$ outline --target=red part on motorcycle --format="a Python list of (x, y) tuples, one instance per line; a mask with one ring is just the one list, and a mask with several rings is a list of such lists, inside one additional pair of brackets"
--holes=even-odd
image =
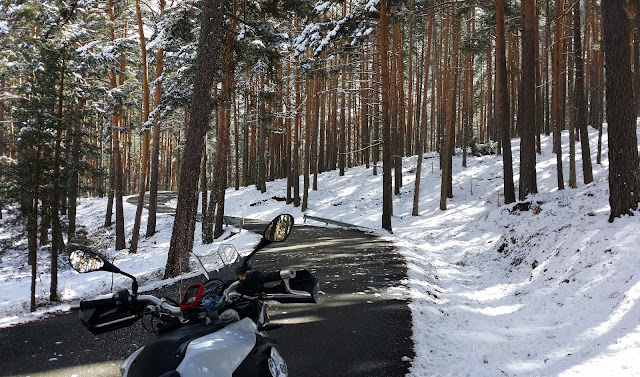
[(201, 305), (202, 298), (205, 289), (204, 284), (191, 284), (187, 289), (179, 305), (181, 310), (188, 310), (196, 307)]

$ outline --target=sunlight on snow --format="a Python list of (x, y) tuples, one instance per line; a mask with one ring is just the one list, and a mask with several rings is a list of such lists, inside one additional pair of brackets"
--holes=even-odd
[(637, 301), (640, 297), (640, 281), (638, 281), (632, 288), (627, 291), (624, 298), (617, 307), (610, 315), (608, 320), (595, 327), (589, 329), (582, 334), (582, 337), (589, 338), (594, 338), (602, 336), (609, 332), (624, 319), (625, 315), (629, 314), (633, 310), (638, 311)]
[(462, 292), (457, 295), (473, 300), (480, 302), (495, 301), (510, 296), (519, 288), (524, 287), (527, 283), (512, 283), (510, 284), (499, 284), (480, 290), (471, 290), (467, 292)]

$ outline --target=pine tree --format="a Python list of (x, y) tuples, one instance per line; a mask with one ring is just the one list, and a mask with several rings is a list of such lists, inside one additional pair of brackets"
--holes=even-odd
[(604, 32), (604, 44), (606, 75), (606, 109), (609, 139), (609, 159), (610, 163), (609, 172), (609, 201), (611, 208), (609, 222), (622, 215), (633, 215), (632, 210), (637, 209), (640, 198), (640, 163), (638, 157), (638, 147), (635, 120), (635, 108), (629, 105), (634, 103), (633, 82), (631, 68), (631, 56), (628, 38), (626, 0), (607, 0), (602, 3), (602, 16)]
[(539, 26), (535, 23), (537, 19), (536, 14), (535, 0), (522, 0), (522, 25), (523, 29), (522, 48), (522, 118), (520, 162), (519, 199), (524, 200), (528, 194), (537, 193), (535, 141), (535, 132), (536, 128), (535, 113), (535, 29)]
[(211, 91), (215, 78), (215, 71), (220, 60), (220, 32), (223, 20), (223, 0), (204, 0), (198, 50), (194, 81), (193, 98), (191, 108), (191, 117), (185, 150), (185, 158), (180, 175), (180, 183), (176, 213), (164, 278), (168, 278), (176, 276), (182, 272), (188, 271), (187, 254), (192, 248), (195, 226), (195, 219), (197, 207), (197, 183), (200, 172), (200, 166), (204, 144), (204, 138), (210, 114), (211, 104)]
[(496, 120), (501, 134), (503, 163), (504, 200), (505, 204), (511, 203), (515, 201), (515, 190), (513, 180), (513, 168), (509, 120), (510, 119), (509, 108), (509, 104), (506, 63), (505, 42), (504, 0), (496, 0), (496, 75), (495, 79), (496, 103)]
[(581, 14), (581, 7), (580, 2), (574, 9), (574, 33), (575, 67), (575, 109), (576, 127), (580, 135), (582, 163), (583, 169), (583, 180), (585, 184), (591, 183), (593, 179), (591, 156), (587, 126), (587, 105), (585, 100), (584, 79), (584, 65), (582, 41)]

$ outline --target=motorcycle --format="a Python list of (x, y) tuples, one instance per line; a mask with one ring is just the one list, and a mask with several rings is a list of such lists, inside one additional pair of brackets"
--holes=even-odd
[[(205, 282), (190, 285), (179, 302), (150, 295), (138, 294), (138, 282), (135, 277), (119, 269), (97, 253), (86, 249), (78, 249), (69, 254), (69, 264), (80, 273), (103, 271), (121, 274), (133, 279), (131, 290), (121, 290), (109, 298), (81, 301), (78, 306), (81, 322), (92, 334), (97, 335), (129, 326), (141, 319), (144, 327), (158, 336), (153, 340), (130, 355), (122, 364), (120, 370), (124, 377), (193, 377), (200, 376), (233, 377), (288, 377), (287, 365), (278, 349), (276, 340), (268, 336), (267, 332), (283, 326), (269, 322), (266, 300), (275, 300), (282, 303), (318, 303), (319, 281), (307, 270), (284, 269), (267, 274), (251, 269), (249, 262), (256, 253), (271, 243), (285, 241), (293, 227), (293, 216), (286, 214), (277, 217), (267, 226), (259, 243), (249, 255), (241, 259), (233, 247), (227, 244), (216, 256), (223, 264), (213, 275), (207, 271), (200, 257), (195, 259), (204, 270)], [(234, 251), (238, 257), (234, 263), (229, 262), (234, 259)]]

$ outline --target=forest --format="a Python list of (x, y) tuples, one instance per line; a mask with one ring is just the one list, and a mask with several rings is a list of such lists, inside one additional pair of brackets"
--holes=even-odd
[[(274, 179), (287, 178), (285, 202), (306, 211), (310, 191), (318, 189), (318, 173), (364, 166), (374, 175), (382, 174), (381, 228), (392, 231), (393, 197), (401, 192), (403, 157), (437, 152), (442, 176), (440, 187), (420, 187), (423, 158), (416, 159), (413, 215), (418, 215), (420, 190), (440, 190), (440, 210), (446, 211), (452, 192), (452, 156), (461, 154), (464, 167), (468, 156), (501, 154), (503, 165), (503, 203), (512, 203), (536, 192), (536, 154), (541, 154), (541, 136), (553, 135), (558, 189), (589, 184), (593, 179), (591, 158), (588, 131), (608, 123), (610, 222), (622, 215), (632, 215), (640, 200), (640, 170), (636, 124), (640, 106), (640, 1), (552, 0), (346, 0), (342, 1), (308, 0), (7, 0), (0, 2), (0, 204), (19, 206), (35, 280), (37, 246), (51, 242), (51, 300), (56, 300), (55, 274), (59, 252), (77, 237), (76, 201), (81, 197), (108, 197), (104, 227), (115, 227), (115, 249), (136, 253), (140, 237), (151, 237), (156, 231), (157, 191), (178, 191), (178, 206), (165, 277), (175, 276), (186, 252), (192, 248), (199, 195), (202, 202), (202, 242), (210, 243), (222, 234), (226, 189), (253, 186), (263, 193)], [(122, 196), (139, 195), (132, 239), (125, 239)], [(520, 177), (514, 181), (511, 142), (520, 138)], [(145, 200), (149, 201), (149, 215), (143, 231), (141, 216)], [(570, 148), (563, 151), (559, 137), (568, 129)], [(569, 176), (564, 178), (562, 154), (570, 155)], [(577, 169), (581, 169), (584, 182), (577, 182)]]

